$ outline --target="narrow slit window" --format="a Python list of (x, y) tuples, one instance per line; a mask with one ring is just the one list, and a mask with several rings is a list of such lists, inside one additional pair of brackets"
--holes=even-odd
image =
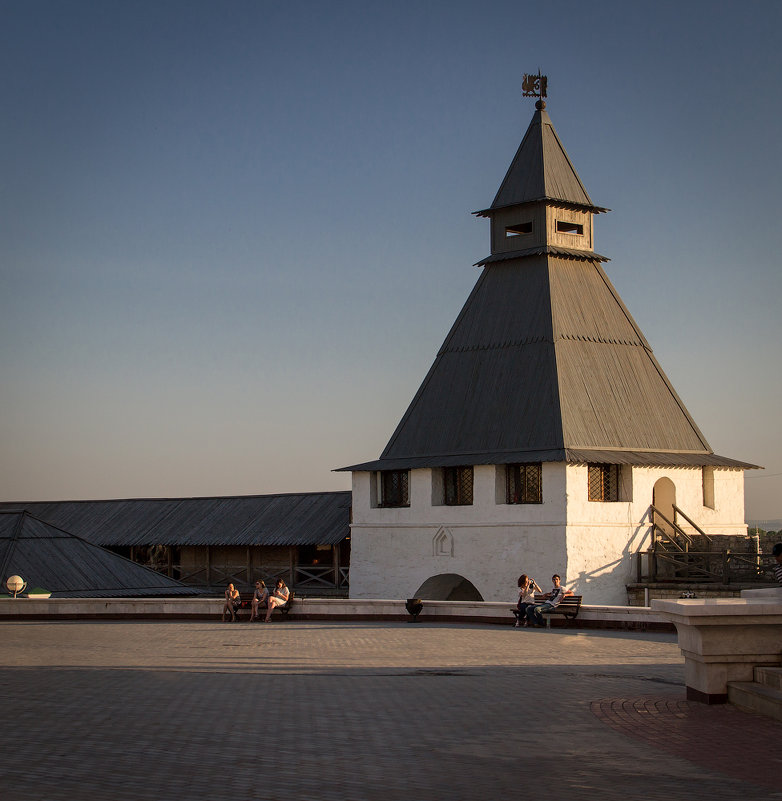
[(565, 233), (579, 235), (583, 235), (583, 224), (573, 222), (557, 220), (556, 225), (556, 229), (558, 233)]
[(507, 226), (505, 230), (506, 238), (510, 238), (532, 233), (533, 229), (532, 221), (527, 221), (529, 222), (520, 223), (509, 226)]

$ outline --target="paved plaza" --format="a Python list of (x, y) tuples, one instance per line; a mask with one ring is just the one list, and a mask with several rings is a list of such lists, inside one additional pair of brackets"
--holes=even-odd
[(202, 622), (0, 622), (0, 720), (4, 739), (0, 772), (0, 797), (39, 801), (129, 801), (137, 799), (323, 801), (446, 801), (559, 797), (563, 799), (708, 799), (714, 801), (782, 799), (782, 724), (726, 706), (709, 707), (684, 701), (683, 664), (674, 634), (567, 630), (515, 630), (510, 626), (276, 621), (270, 624)]

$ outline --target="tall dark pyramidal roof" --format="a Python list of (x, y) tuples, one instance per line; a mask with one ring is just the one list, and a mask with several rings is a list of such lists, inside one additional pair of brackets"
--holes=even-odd
[(608, 210), (593, 204), (562, 145), (541, 101), (491, 207), (475, 213), (491, 219), (491, 255), (479, 262), (483, 271), (445, 340), (433, 364), (379, 459), (342, 469), (374, 470), (455, 465), (549, 461), (745, 467), (752, 466), (715, 455), (663, 372), (645, 338), (601, 267), (602, 258), (592, 250), (593, 215)]

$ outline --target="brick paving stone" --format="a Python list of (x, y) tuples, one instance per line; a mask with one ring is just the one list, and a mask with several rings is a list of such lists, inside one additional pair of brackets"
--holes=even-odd
[[(190, 801), (237, 801), (273, 797), (294, 801), (460, 801), (481, 794), (497, 801), (519, 795), (562, 795), (574, 801), (701, 798), (724, 801), (782, 798), (782, 789), (768, 782), (782, 726), (728, 707), (703, 707), (684, 702), (683, 664), (674, 635), (575, 630), (529, 631), (497, 626), (384, 623), (277, 622), (268, 625), (191, 622), (12, 622), (0, 622), (0, 721), (4, 734), (0, 775), (2, 797), (47, 801), (138, 801), (186, 798)], [(741, 755), (753, 751), (756, 769), (737, 771), (709, 753), (729, 754), (738, 744)]]
[(592, 711), (598, 718), (622, 733), (651, 743), (660, 750), (676, 756), (681, 756), (700, 766), (774, 790), (782, 797), (782, 752), (778, 749), (782, 739), (782, 724), (769, 718), (744, 712), (730, 705), (707, 706), (678, 697), (647, 697), (602, 699), (591, 704)]

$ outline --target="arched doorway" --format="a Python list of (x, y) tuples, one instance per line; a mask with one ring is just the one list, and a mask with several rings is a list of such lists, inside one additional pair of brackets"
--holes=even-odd
[(471, 582), (459, 574), (440, 574), (427, 578), (413, 596), (422, 600), (439, 601), (483, 601), (482, 596)]
[[(674, 521), (674, 506), (676, 503), (676, 489), (672, 480), (666, 477), (662, 477), (654, 484), (652, 504), (662, 515), (670, 521)], [(672, 527), (659, 515), (655, 513), (653, 522), (660, 528), (670, 535), (674, 533)]]

